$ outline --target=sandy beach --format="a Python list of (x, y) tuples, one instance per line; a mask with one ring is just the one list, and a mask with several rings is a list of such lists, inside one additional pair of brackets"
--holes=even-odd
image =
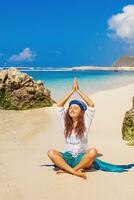
[[(56, 104), (51, 107), (37, 109), (24, 111), (8, 111), (0, 110), (0, 200), (47, 200), (60, 199), (81, 200), (84, 196), (84, 200), (103, 200), (104, 198), (110, 200), (130, 200), (134, 199), (134, 195), (133, 191), (134, 185), (134, 168), (130, 169), (129, 172), (119, 173), (97, 171), (92, 169), (86, 172), (87, 176), (87, 180), (66, 173), (57, 175), (54, 169), (53, 164), (47, 156), (47, 152), (51, 147), (61, 152), (64, 148), (64, 138), (61, 124), (56, 113)], [(126, 86), (114, 89), (98, 92), (91, 95), (87, 94), (94, 102), (96, 110), (89, 132), (88, 143), (89, 141), (89, 147), (96, 147), (100, 155), (99, 159), (115, 164), (123, 164), (134, 163), (134, 147), (126, 145), (126, 144), (122, 139), (122, 135), (121, 131), (123, 119), (126, 111), (132, 107), (132, 98), (134, 95), (134, 84), (130, 84)]]

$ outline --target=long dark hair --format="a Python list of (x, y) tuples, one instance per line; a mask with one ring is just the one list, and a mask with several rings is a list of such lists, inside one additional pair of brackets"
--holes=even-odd
[[(81, 110), (80, 114), (79, 115), (77, 125), (74, 129), (74, 131), (76, 135), (76, 137), (82, 138), (83, 135), (85, 130), (84, 115), (85, 111)], [(64, 133), (65, 137), (70, 136), (73, 129), (73, 121), (71, 116), (70, 118), (69, 111), (69, 106), (68, 109), (66, 111), (64, 119), (65, 123), (65, 128)]]

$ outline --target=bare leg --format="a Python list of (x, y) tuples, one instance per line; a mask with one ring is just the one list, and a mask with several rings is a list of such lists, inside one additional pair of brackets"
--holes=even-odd
[(72, 167), (67, 164), (60, 154), (60, 153), (55, 150), (51, 149), (53, 150), (49, 150), (48, 152), (48, 156), (52, 161), (54, 164), (66, 171), (74, 175), (81, 177), (85, 179), (87, 178), (85, 174), (79, 171), (75, 171)]
[[(97, 150), (95, 148), (91, 148), (87, 150), (86, 153), (81, 160), (79, 164), (74, 167), (73, 169), (77, 171), (81, 171), (79, 170), (83, 171), (83, 169), (89, 169), (91, 166), (97, 154)], [(60, 169), (60, 170), (57, 171), (57, 174), (60, 174), (65, 172), (65, 171)]]
[[(61, 169), (59, 169), (59, 171), (58, 169), (56, 173), (59, 174), (65, 173), (67, 172)], [(78, 169), (76, 169), (75, 171), (81, 171), (82, 173), (83, 169), (76, 170)], [(73, 167), (73, 169), (74, 169), (74, 168)]]
[(83, 169), (87, 169), (90, 168), (93, 162), (96, 157), (97, 153), (97, 150), (94, 148), (90, 148), (92, 149), (88, 149), (86, 152), (86, 153), (81, 160), (80, 163), (73, 168), (75, 170)]

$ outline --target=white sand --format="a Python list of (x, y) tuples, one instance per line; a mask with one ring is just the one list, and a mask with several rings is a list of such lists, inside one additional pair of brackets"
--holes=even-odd
[[(110, 200), (130, 200), (134, 199), (134, 195), (133, 191), (134, 185), (134, 168), (130, 169), (129, 172), (117, 173), (92, 170), (88, 172), (84, 172), (87, 174), (87, 180), (66, 173), (58, 175), (57, 176), (53, 166), (39, 166), (42, 165), (53, 164), (47, 156), (47, 152), (51, 147), (61, 152), (64, 148), (64, 140), (61, 123), (57, 118), (55, 104), (53, 107), (47, 108), (24, 111), (0, 111), (0, 200), (45, 200), (62, 199), (66, 200), (71, 199), (98, 200), (106, 199)], [(102, 156), (97, 158), (115, 164), (123, 164), (134, 163), (134, 146), (127, 146), (123, 140), (121, 131), (123, 119), (126, 111), (132, 107), (132, 96), (134, 96), (134, 83), (127, 86), (115, 89), (95, 93), (88, 96), (95, 102), (96, 110), (89, 133), (89, 147), (95, 147)]]

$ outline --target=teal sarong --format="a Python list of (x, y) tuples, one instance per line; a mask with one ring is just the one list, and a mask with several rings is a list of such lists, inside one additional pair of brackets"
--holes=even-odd
[[(105, 162), (101, 160), (96, 158), (92, 164), (92, 167), (97, 170), (100, 170), (110, 172), (128, 172), (127, 168), (128, 169), (129, 169), (134, 166), (134, 162), (133, 164), (121, 165), (112, 164), (107, 162)], [(80, 162), (85, 153), (80, 153), (77, 157), (73, 157), (71, 153), (66, 151), (67, 152), (60, 152), (63, 158), (67, 163), (69, 165), (73, 168), (74, 167)]]
[(86, 153), (80, 153), (77, 157), (73, 157), (71, 153), (66, 151), (67, 152), (62, 153), (64, 152), (59, 152), (61, 153), (63, 158), (67, 163), (69, 165), (73, 168), (74, 167), (78, 164), (79, 164), (79, 163), (84, 155)]

